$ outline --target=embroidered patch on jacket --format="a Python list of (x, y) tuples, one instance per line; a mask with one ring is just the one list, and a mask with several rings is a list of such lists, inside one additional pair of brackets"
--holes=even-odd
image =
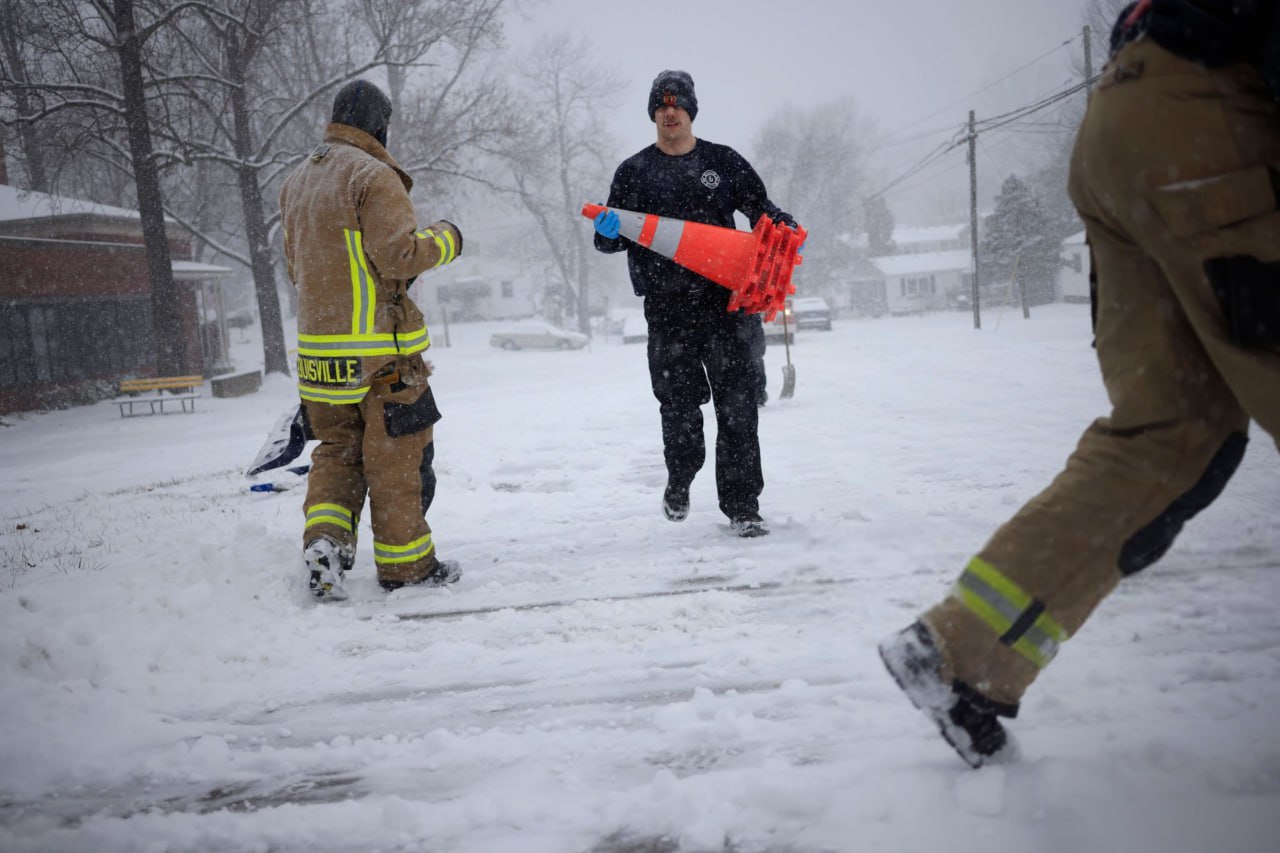
[(297, 359), (297, 375), (300, 380), (315, 384), (345, 386), (359, 386), (362, 375), (361, 359), (349, 357), (322, 357), (300, 356)]

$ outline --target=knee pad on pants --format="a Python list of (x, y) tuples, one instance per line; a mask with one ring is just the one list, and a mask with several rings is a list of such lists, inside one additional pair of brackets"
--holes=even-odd
[(1131, 537), (1122, 548), (1118, 567), (1124, 577), (1133, 574), (1158, 560), (1171, 546), (1185, 523), (1211, 504), (1221, 493), (1241, 462), (1248, 440), (1246, 434), (1237, 432), (1229, 435), (1211, 460), (1205, 472), (1191, 489), (1177, 498), (1154, 520)]
[(1280, 344), (1280, 263), (1265, 263), (1248, 255), (1209, 259), (1204, 265), (1206, 274), (1225, 315), (1231, 340), (1242, 347), (1257, 347)]

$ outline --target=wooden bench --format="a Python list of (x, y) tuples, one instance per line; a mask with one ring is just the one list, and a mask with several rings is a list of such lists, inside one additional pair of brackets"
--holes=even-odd
[[(120, 380), (119, 392), (128, 396), (113, 401), (119, 406), (122, 417), (132, 417), (137, 415), (176, 413), (177, 410), (165, 409), (165, 402), (180, 404), (180, 412), (195, 412), (195, 402), (201, 395), (194, 390), (203, 384), (203, 377), (199, 375), (190, 375)], [(147, 405), (147, 410), (135, 412), (135, 406)], [(155, 391), (155, 396), (138, 397), (137, 395)]]

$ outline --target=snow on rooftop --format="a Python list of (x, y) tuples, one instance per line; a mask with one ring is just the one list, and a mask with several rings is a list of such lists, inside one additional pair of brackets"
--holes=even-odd
[(894, 242), (899, 245), (930, 242), (954, 240), (959, 239), (968, 225), (962, 224), (951, 224), (949, 225), (916, 227), (908, 226), (898, 226), (894, 228), (892, 237)]
[(0, 184), (0, 221), (14, 221), (76, 215), (93, 215), (118, 218), (140, 219), (140, 213), (135, 210), (105, 205), (66, 196), (53, 195)]
[(956, 271), (968, 272), (972, 270), (972, 255), (968, 249), (939, 252), (894, 255), (872, 258), (871, 262), (886, 275), (904, 275), (916, 273), (930, 273)]

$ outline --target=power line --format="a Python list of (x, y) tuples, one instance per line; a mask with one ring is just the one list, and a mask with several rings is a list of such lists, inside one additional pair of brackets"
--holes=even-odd
[[(988, 84), (945, 105), (938, 110), (900, 128), (897, 133), (910, 129), (952, 108), (957, 104), (965, 102), (972, 98), (985, 92), (1069, 45), (1077, 39), (1080, 35), (1075, 35)], [(882, 147), (888, 147), (898, 144), (901, 140), (893, 140), (887, 143)]]
[[(1055, 105), (1092, 85), (1102, 75), (1098, 74), (1083, 81), (1071, 84), (1040, 99), (1007, 112), (975, 123), (974, 136), (979, 137), (983, 133), (994, 131), (1020, 121), (1029, 116)], [(947, 142), (941, 143), (923, 158), (869, 197), (873, 198), (883, 195), (954, 149), (968, 142), (968, 128), (963, 126)]]

